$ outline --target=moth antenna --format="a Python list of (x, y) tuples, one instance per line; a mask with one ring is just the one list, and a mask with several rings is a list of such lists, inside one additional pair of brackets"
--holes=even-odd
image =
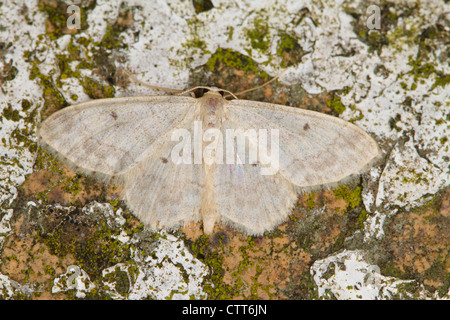
[(135, 82), (151, 89), (153, 89), (165, 91), (173, 93), (178, 94), (183, 92), (183, 90), (174, 89), (161, 87), (157, 86), (153, 86), (145, 83), (136, 78), (132, 73), (127, 70), (123, 68), (121, 70), (128, 76), (131, 81)]
[[(275, 81), (285, 74), (288, 70), (289, 69), (285, 69), (285, 70), (270, 80), (264, 83), (263, 84), (253, 88), (238, 92), (233, 95), (238, 96), (239, 96), (246, 93), (256, 90), (260, 89), (261, 88), (266, 86)], [(227, 97), (226, 95), (225, 98)]]

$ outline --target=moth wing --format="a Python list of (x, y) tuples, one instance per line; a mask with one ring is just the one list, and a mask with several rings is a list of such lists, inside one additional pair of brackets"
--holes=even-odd
[(38, 135), (43, 143), (52, 151), (56, 151), (74, 165), (88, 172), (96, 172), (108, 176), (119, 174), (130, 169), (158, 147), (157, 141), (160, 136), (175, 126), (195, 107), (195, 99), (190, 97), (172, 96), (139, 97), (102, 99), (96, 100), (65, 108), (53, 114), (42, 123), (38, 130)]
[[(177, 154), (184, 153), (176, 146), (184, 143), (188, 143), (193, 135), (193, 123), (195, 116), (193, 111), (185, 117), (177, 126), (162, 134), (160, 138), (161, 143), (156, 151), (148, 154), (142, 161), (119, 177), (123, 182), (123, 190), (122, 195), (129, 207), (142, 222), (153, 229), (165, 228), (172, 229), (200, 219), (199, 211), (204, 178), (202, 165), (193, 164), (193, 155), (189, 149), (189, 156), (191, 163), (178, 162), (171, 156), (175, 149)], [(182, 139), (173, 138), (174, 130), (183, 130), (187, 135)]]
[(356, 126), (341, 119), (335, 117), (312, 111), (266, 103), (243, 100), (232, 100), (227, 103), (226, 114), (229, 120), (244, 129), (248, 128), (267, 129), (270, 137), (270, 129), (279, 129), (279, 141), (272, 141), (279, 144), (279, 168), (281, 175), (302, 190), (307, 190), (324, 186), (332, 186), (349, 176), (360, 173), (379, 156), (379, 149), (375, 141), (365, 132)]
[[(238, 144), (234, 143), (231, 147), (224, 143), (224, 148), (232, 148), (235, 160), (234, 164), (226, 161), (222, 164), (214, 164), (213, 182), (216, 198), (217, 210), (223, 223), (232, 225), (248, 234), (257, 235), (273, 228), (285, 220), (290, 213), (297, 198), (297, 194), (292, 184), (280, 175), (261, 175), (261, 164), (251, 163), (249, 158), (239, 158), (241, 163), (236, 163), (239, 156)], [(246, 128), (245, 121), (236, 121), (224, 119), (222, 123), (222, 134), (225, 141), (227, 132)]]

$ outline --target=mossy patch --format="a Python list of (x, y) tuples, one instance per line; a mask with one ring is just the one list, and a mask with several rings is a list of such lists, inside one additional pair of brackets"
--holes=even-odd
[(212, 0), (192, 0), (193, 5), (196, 13), (199, 14), (199, 13), (211, 10), (214, 7), (211, 1)]
[(44, 215), (39, 233), (41, 239), (48, 247), (51, 253), (62, 259), (68, 255), (73, 256), (80, 267), (89, 274), (92, 281), (102, 280), (102, 270), (121, 262), (133, 263), (130, 249), (134, 246), (129, 243), (123, 243), (115, 238), (122, 230), (126, 230), (132, 233), (140, 231), (139, 226), (136, 230), (135, 224), (131, 222), (132, 216), (125, 214), (126, 222), (124, 226), (120, 227), (113, 227), (109, 226), (101, 215), (92, 217), (86, 215), (80, 212), (75, 207), (74, 211), (67, 214), (59, 213), (53, 210)]
[(446, 267), (449, 258), (448, 247), (448, 230), (450, 226), (448, 217), (450, 198), (450, 191), (448, 188), (439, 193), (431, 200), (422, 206), (406, 211), (400, 211), (394, 216), (387, 218), (384, 224), (384, 230), (385, 236), (381, 244), (383, 251), (388, 254), (379, 264), (383, 275), (399, 277), (403, 279), (415, 279), (420, 283), (424, 284), (427, 290), (438, 293), (441, 297), (448, 292), (450, 284), (450, 276)]
[(258, 65), (253, 59), (238, 52), (234, 51), (230, 49), (226, 49), (218, 48), (216, 52), (209, 58), (205, 65), (213, 72), (218, 68), (220, 64), (224, 64), (226, 66), (230, 68), (239, 70), (243, 71), (245, 75), (252, 74), (258, 74), (265, 78), (269, 78), (268, 74), (260, 70)]
[(137, 274), (139, 271), (137, 267), (132, 265), (127, 265), (126, 272), (117, 266), (115, 267), (114, 271), (107, 274), (103, 277), (104, 281), (114, 284), (114, 288), (110, 288), (123, 297), (127, 298), (130, 290), (130, 286), (135, 282)]
[(338, 198), (342, 199), (346, 202), (347, 206), (344, 212), (353, 209), (361, 204), (362, 200), (361, 193), (362, 189), (358, 186), (352, 190), (347, 185), (343, 185), (338, 187), (333, 191), (335, 196)]
[(297, 63), (301, 61), (301, 59), (305, 53), (299, 44), (296, 38), (287, 33), (281, 33), (279, 41), (277, 47), (277, 54), (281, 59), (281, 67), (286, 68)]
[[(70, 2), (49, 0), (40, 0), (38, 4), (38, 9), (41, 11), (46, 13), (48, 17), (46, 23), (46, 34), (53, 40), (54, 40), (66, 34), (73, 34), (79, 32), (77, 28), (72, 29), (68, 29), (68, 20), (72, 13), (67, 13)], [(88, 27), (87, 22), (87, 15), (96, 5), (96, 0), (87, 0), (77, 5), (80, 13), (80, 30), (86, 29)]]
[(82, 205), (88, 201), (94, 199), (98, 200), (102, 198), (107, 190), (105, 186), (100, 183), (93, 178), (85, 176), (81, 174), (75, 174), (66, 167), (61, 165), (54, 157), (44, 150), (41, 149), (37, 154), (33, 173), (28, 176), (21, 188), (25, 193), (27, 197), (31, 197), (33, 201), (35, 200), (47, 203), (52, 203), (56, 202), (61, 204), (72, 205)]
[(334, 93), (331, 98), (331, 99), (326, 102), (327, 106), (332, 109), (335, 113), (340, 114), (341, 114), (345, 111), (346, 107), (345, 106), (342, 102), (340, 97), (339, 97), (337, 93)]
[(353, 236), (363, 228), (363, 224), (367, 217), (367, 213), (363, 212), (361, 206), (362, 202), (360, 186), (343, 185), (333, 190), (324, 190), (300, 195), (298, 204), (292, 214), (295, 218), (296, 222), (291, 224), (289, 228), (291, 236), (295, 239), (297, 245), (310, 254), (314, 260), (323, 258), (348, 246), (354, 247), (356, 243), (352, 243)]
[(193, 256), (203, 262), (211, 271), (209, 281), (204, 284), (203, 289), (208, 295), (208, 299), (217, 300), (226, 300), (230, 299), (236, 294), (236, 290), (231, 286), (223, 282), (225, 272), (223, 264), (224, 258), (217, 250), (211, 250), (209, 239), (206, 235), (201, 235), (195, 242), (187, 241)]
[[(228, 49), (217, 48), (217, 50), (204, 65), (197, 68), (192, 71), (189, 81), (189, 86), (192, 87), (200, 85), (207, 86), (213, 86), (225, 89), (237, 94), (242, 91), (252, 89), (265, 83), (271, 79), (269, 75), (260, 69), (258, 64), (251, 58), (238, 52)], [(284, 85), (274, 82), (257, 90), (253, 90), (239, 97), (256, 101), (266, 101), (283, 104), (287, 101), (287, 93), (281, 89)]]
[[(111, 51), (119, 49), (126, 49), (126, 44), (123, 43), (120, 38), (121, 33), (128, 29), (133, 23), (133, 11), (136, 7), (128, 7), (124, 2), (120, 7), (117, 18), (114, 23), (107, 26), (104, 34), (101, 40), (97, 42), (83, 36), (71, 38), (66, 50), (56, 55), (60, 76), (53, 81), (51, 77), (46, 77), (39, 72), (38, 65), (40, 62), (33, 58), (33, 51), (26, 54), (27, 59), (33, 63), (33, 67), (31, 79), (39, 77), (44, 88), (44, 96), (49, 100), (47, 104), (58, 104), (62, 107), (50, 108), (49, 114), (67, 105), (67, 103), (60, 103), (62, 96), (57, 89), (62, 87), (62, 81), (69, 78), (77, 78), (80, 82), (86, 94), (91, 98), (100, 98), (113, 97), (115, 92), (112, 86), (115, 81), (116, 68), (112, 59)], [(67, 4), (63, 2), (41, 0), (39, 6), (40, 10), (45, 11), (48, 15), (47, 25), (51, 27), (46, 34), (49, 38), (53, 40), (67, 33), (79, 32), (65, 29)], [(81, 15), (81, 31), (87, 27), (86, 23), (87, 19), (86, 13), (95, 7), (96, 2), (94, 0), (85, 2), (80, 5)], [(80, 69), (89, 69), (98, 75), (108, 83), (106, 85), (98, 81), (91, 78), (81, 76)], [(115, 58), (121, 55), (114, 55)]]
[(90, 78), (86, 77), (83, 80), (82, 84), (84, 91), (89, 97), (93, 99), (106, 98), (110, 98), (114, 97), (115, 91), (114, 87), (113, 86), (103, 85), (100, 83)]
[(250, 42), (251, 47), (256, 50), (259, 50), (264, 52), (268, 50), (270, 45), (270, 40), (269, 27), (267, 23), (263, 18), (258, 17), (253, 20), (253, 27), (246, 29), (245, 33)]
[(208, 299), (284, 299), (288, 298), (303, 299), (313, 296), (316, 288), (312, 279), (308, 278), (310, 260), (308, 255), (292, 241), (287, 238), (285, 233), (279, 230), (270, 233), (263, 237), (246, 236), (228, 228), (220, 232), (221, 241), (217, 241), (204, 235), (200, 236), (196, 241), (186, 240), (195, 256), (210, 268), (210, 275), (206, 279), (203, 287), (208, 294)]
[(386, 1), (381, 2), (376, 4), (380, 11), (379, 11), (380, 29), (374, 29), (370, 30), (368, 27), (368, 21), (373, 12), (368, 11), (368, 7), (373, 4), (369, 2), (357, 7), (349, 5), (344, 5), (344, 11), (353, 17), (352, 25), (355, 33), (362, 42), (366, 43), (369, 47), (369, 52), (376, 52), (381, 53), (383, 47), (390, 45), (398, 45), (401, 40), (406, 41), (413, 41), (413, 30), (407, 30), (396, 25), (401, 17), (404, 19), (413, 14), (416, 15), (418, 14), (415, 7), (407, 8), (409, 7), (403, 5), (400, 9), (397, 4)]
[(9, 103), (6, 108), (3, 109), (2, 117), (6, 119), (7, 120), (18, 122), (21, 118), (20, 113), (19, 115), (19, 110), (13, 109)]

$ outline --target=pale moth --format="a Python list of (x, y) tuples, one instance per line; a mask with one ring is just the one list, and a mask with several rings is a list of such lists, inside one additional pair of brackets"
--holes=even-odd
[(173, 229), (191, 222), (202, 220), (204, 233), (211, 234), (216, 222), (228, 224), (247, 234), (257, 235), (272, 229), (286, 219), (296, 202), (298, 193), (336, 185), (347, 177), (360, 173), (378, 157), (379, 151), (377, 144), (369, 135), (356, 126), (338, 118), (320, 113), (281, 105), (237, 99), (226, 100), (221, 93), (228, 91), (208, 87), (208, 91), (200, 98), (180, 95), (127, 97), (95, 100), (62, 109), (48, 117), (40, 126), (38, 134), (43, 145), (83, 172), (99, 176), (107, 180), (112, 178), (123, 187), (123, 199), (138, 218), (150, 229)]

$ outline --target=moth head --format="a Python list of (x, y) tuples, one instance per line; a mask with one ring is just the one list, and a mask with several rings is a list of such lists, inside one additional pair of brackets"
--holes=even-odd
[(211, 94), (212, 95), (218, 95), (226, 98), (230, 96), (236, 99), (238, 98), (231, 92), (227, 90), (216, 87), (198, 86), (193, 88), (192, 88), (182, 93), (193, 93), (197, 99), (198, 98), (201, 97), (207, 93)]

